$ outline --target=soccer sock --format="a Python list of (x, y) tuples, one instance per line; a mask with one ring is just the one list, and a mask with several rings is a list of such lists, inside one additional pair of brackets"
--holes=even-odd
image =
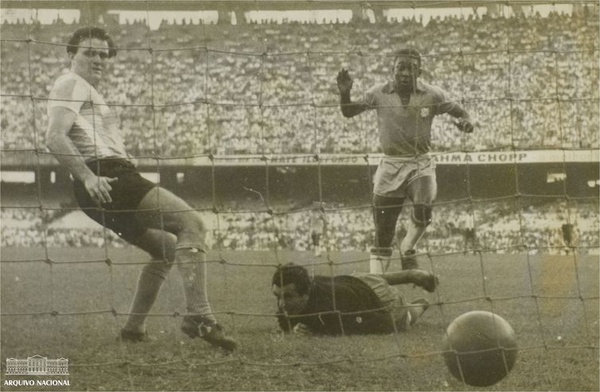
[(370, 273), (375, 274), (384, 274), (389, 266), (391, 259), (392, 253), (393, 251), (391, 247), (372, 247), (370, 253), (370, 258), (369, 263), (370, 269)]
[(149, 312), (154, 304), (163, 283), (172, 265), (163, 261), (153, 261), (143, 267), (139, 275), (135, 293), (126, 323), (124, 329), (137, 332), (145, 332), (145, 321)]
[(200, 315), (210, 324), (216, 324), (217, 320), (212, 313), (212, 310), (208, 301), (207, 288), (207, 270), (205, 260), (205, 253), (197, 248), (183, 248), (176, 251), (175, 259), (182, 278), (187, 310), (190, 315)]

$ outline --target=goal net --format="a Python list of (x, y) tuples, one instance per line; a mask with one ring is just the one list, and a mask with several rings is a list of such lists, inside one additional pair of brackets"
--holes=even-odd
[[(420, 266), (440, 276), (441, 288), (429, 296), (432, 330), (439, 334), (456, 315), (472, 309), (493, 310), (509, 320), (523, 337), (521, 348), (548, 353), (555, 348), (597, 352), (599, 218), (598, 193), (599, 101), (598, 4), (594, 1), (549, 2), (507, 1), (418, 2), (398, 1), (222, 2), (148, 1), (98, 2), (52, 6), (33, 1), (5, 1), (1, 6), (1, 65), (2, 285), (3, 343), (9, 357), (29, 356), (70, 320), (78, 320), (80, 340), (108, 319), (115, 332), (127, 315), (136, 272), (150, 258), (82, 214), (73, 196), (71, 175), (46, 149), (48, 95), (53, 81), (71, 67), (65, 44), (75, 29), (89, 24), (104, 27), (114, 39), (118, 55), (111, 60), (99, 89), (116, 118), (126, 147), (143, 176), (176, 193), (202, 215), (208, 230), (209, 292), (215, 311), (243, 342), (245, 325), (256, 334), (277, 329), (270, 280), (276, 266), (291, 262), (306, 266), (312, 274), (329, 276), (368, 271), (369, 250), (374, 244), (372, 180), (382, 154), (376, 110), (349, 119), (342, 116), (336, 78), (340, 69), (348, 69), (353, 79), (352, 99), (361, 99), (369, 88), (392, 79), (393, 53), (402, 46), (416, 48), (422, 55), (421, 80), (445, 90), (470, 113), (476, 127), (472, 135), (459, 132), (448, 115), (436, 116), (431, 129), (431, 153), (437, 165), (438, 196), (433, 207), (433, 221), (416, 248)], [(151, 315), (161, 328), (183, 313), (175, 279), (167, 285)], [(407, 229), (412, 207), (408, 201), (397, 223), (391, 270), (400, 270), (399, 245)], [(29, 345), (19, 330), (37, 318), (49, 334)], [(387, 354), (368, 353), (372, 363), (385, 357), (421, 358), (402, 346)], [(89, 351), (78, 358), (83, 367), (98, 365)], [(269, 388), (269, 383), (232, 384), (231, 388)], [(130, 388), (146, 384), (129, 373)], [(312, 365), (340, 358), (307, 358)], [(425, 355), (437, 356), (434, 337)], [(286, 338), (269, 331), (269, 343)], [(16, 336), (16, 344), (7, 343), (8, 336)], [(131, 361), (125, 353), (118, 363)], [(304, 362), (296, 356), (286, 363)], [(185, 366), (187, 352), (177, 366)], [(528, 388), (524, 380), (514, 388)], [(405, 296), (418, 295), (406, 288)]]

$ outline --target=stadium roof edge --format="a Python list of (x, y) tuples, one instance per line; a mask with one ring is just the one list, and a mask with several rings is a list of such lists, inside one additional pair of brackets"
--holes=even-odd
[(466, 7), (483, 7), (493, 5), (522, 6), (527, 5), (588, 4), (589, 0), (554, 1), (528, 0), (490, 0), (484, 1), (480, 0), (442, 1), (374, 0), (370, 1), (358, 0), (312, 0), (308, 1), (286, 0), (211, 0), (207, 1), (187, 0), (99, 0), (91, 2), (86, 2), (71, 0), (1, 0), (0, 8), (37, 9), (88, 9), (92, 8), (128, 10), (238, 10), (242, 11), (259, 10), (286, 10), (319, 9), (375, 8), (437, 8)]

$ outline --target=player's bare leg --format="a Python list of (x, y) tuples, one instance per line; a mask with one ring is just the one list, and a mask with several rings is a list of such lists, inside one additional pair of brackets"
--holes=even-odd
[(218, 346), (228, 351), (233, 351), (237, 346), (236, 342), (226, 335), (214, 316), (208, 300), (207, 289), (206, 245), (205, 240), (206, 232), (204, 224), (199, 214), (195, 211), (184, 201), (166, 189), (157, 187), (150, 191), (144, 198), (138, 207), (140, 211), (139, 218), (145, 226), (164, 230), (175, 235), (177, 239), (175, 245), (174, 260), (182, 277), (188, 315), (184, 317), (181, 328), (184, 333), (193, 338), (200, 337), (213, 345)]
[(405, 269), (418, 268), (418, 264), (416, 258), (416, 246), (422, 238), (426, 230), (427, 226), (431, 223), (432, 215), (432, 206), (437, 194), (437, 186), (435, 177), (429, 176), (416, 178), (408, 187), (408, 194), (413, 203), (413, 209), (408, 226), (407, 233), (400, 245), (402, 268)]
[(402, 210), (404, 198), (392, 198), (373, 195), (373, 216), (375, 227), (375, 246), (371, 249), (370, 260), (370, 272), (376, 274), (382, 274), (386, 272), (390, 264), (392, 253), (393, 253), (392, 244), (395, 234), (396, 226), (398, 218)]
[(407, 234), (401, 242), (400, 246), (402, 269), (407, 269), (418, 268), (418, 264), (416, 260), (416, 246), (423, 236), (426, 230), (425, 226), (418, 225), (411, 219), (408, 224)]

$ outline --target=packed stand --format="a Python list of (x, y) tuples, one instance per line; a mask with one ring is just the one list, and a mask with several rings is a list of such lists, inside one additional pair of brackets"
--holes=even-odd
[[(434, 219), (418, 252), (440, 255), (467, 252), (503, 253), (566, 253), (572, 245), (580, 254), (597, 253), (600, 249), (598, 204), (591, 201), (534, 201), (521, 205), (516, 197), (508, 200), (469, 202), (450, 202), (436, 205), (434, 209)], [(209, 229), (209, 244), (213, 250), (283, 250), (310, 251), (314, 249), (311, 237), (313, 231), (317, 230), (321, 236), (321, 246), (326, 252), (368, 251), (373, 242), (371, 206), (347, 207), (339, 203), (328, 203), (322, 213), (319, 209), (303, 209), (295, 211), (281, 209), (268, 212), (230, 211), (217, 214), (206, 211), (202, 213)], [(128, 246), (114, 234), (101, 228), (83, 228), (55, 227), (52, 219), (40, 217), (40, 210), (36, 208), (2, 208), (2, 246), (95, 247), (113, 246), (120, 247)], [(561, 225), (566, 223), (573, 224), (573, 239), (571, 244), (566, 244)], [(407, 208), (401, 217), (397, 232), (401, 235), (403, 226), (409, 217)], [(467, 229), (473, 229), (473, 238), (467, 238)]]
[[(106, 98), (118, 113), (128, 149), (137, 157), (175, 158), (205, 155), (319, 153), (375, 153), (378, 145), (375, 116), (347, 120), (340, 115), (335, 76), (342, 67), (348, 68), (355, 79), (353, 95), (358, 98), (366, 88), (389, 77), (392, 52), (400, 46), (412, 45), (423, 53), (424, 80), (450, 91), (472, 114), (478, 129), (467, 137), (455, 131), (446, 118), (434, 122), (433, 139), (435, 151), (582, 148), (599, 148), (598, 12), (589, 11), (578, 15), (552, 13), (547, 17), (450, 17), (433, 19), (425, 26), (413, 18), (394, 22), (339, 24), (319, 24), (177, 25), (163, 24), (159, 30), (149, 31), (144, 22), (110, 27), (120, 49), (103, 90)], [(51, 82), (69, 67), (63, 43), (76, 26), (57, 23), (49, 26), (37, 24), (4, 24), (2, 28), (1, 87), (2, 151), (43, 150), (47, 120), (45, 109)]]

